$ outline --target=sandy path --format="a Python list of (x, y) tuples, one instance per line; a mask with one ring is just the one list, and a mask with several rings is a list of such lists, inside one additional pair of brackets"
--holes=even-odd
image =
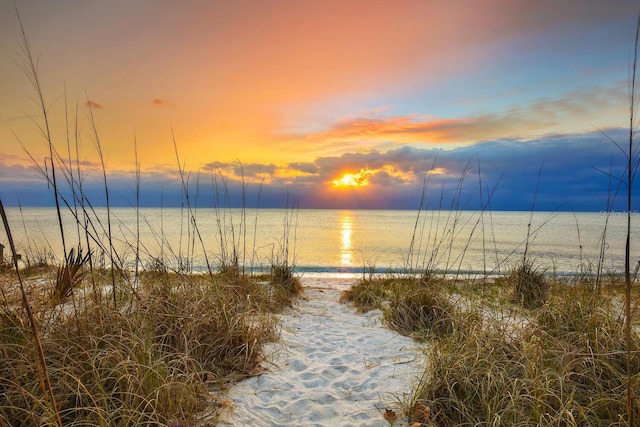
[[(359, 315), (351, 306), (338, 303), (340, 291), (347, 284), (338, 280), (305, 279), (305, 299), (281, 316), (281, 340), (266, 347), (267, 361), (264, 365), (267, 371), (262, 375), (245, 380), (231, 388), (227, 396), (233, 403), (231, 410), (221, 418), (220, 426), (389, 426), (383, 416), (385, 409), (399, 409), (400, 403), (408, 398), (408, 393), (420, 374), (423, 356), (416, 343), (381, 326), (379, 311)], [(403, 425), (400, 419), (393, 425)]]

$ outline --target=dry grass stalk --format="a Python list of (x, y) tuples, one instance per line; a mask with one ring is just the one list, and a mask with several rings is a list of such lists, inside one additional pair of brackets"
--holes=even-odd
[(53, 411), (53, 418), (59, 427), (62, 427), (62, 422), (58, 411), (56, 399), (52, 386), (47, 366), (45, 354), (42, 347), (38, 326), (32, 311), (30, 303), (26, 293), (24, 287), (18, 264), (18, 259), (10, 228), (3, 205), (0, 199), (0, 211), (5, 231), (9, 240), (11, 250), (15, 269), (20, 287), (23, 307), (25, 308), (28, 316), (29, 322), (34, 339), (34, 343), (36, 355), (36, 363), (40, 387), (43, 393), (48, 394), (49, 402)]
[(506, 281), (512, 283), (513, 289), (513, 300), (521, 304), (526, 308), (537, 308), (543, 305), (548, 295), (550, 286), (544, 272), (536, 268), (531, 260), (523, 260), (523, 263), (511, 272)]
[[(625, 331), (617, 313), (622, 297), (618, 288), (616, 304), (593, 292), (588, 285), (575, 285), (559, 284), (542, 307), (529, 315), (529, 322), (520, 324), (517, 328), (507, 326), (512, 320), (473, 315), (474, 310), (483, 310), (483, 306), (493, 307), (495, 302), (485, 299), (475, 300), (471, 312), (456, 313), (456, 321), (460, 322), (469, 317), (475, 319), (472, 323), (430, 343), (428, 368), (414, 394), (411, 406), (430, 408), (430, 421), (436, 425), (477, 425), (481, 424), (510, 425), (628, 425), (623, 415), (626, 411), (626, 354)], [(633, 337), (631, 343), (631, 368), (637, 372), (640, 368), (640, 338)]]
[(60, 267), (58, 267), (55, 283), (50, 298), (53, 306), (64, 304), (72, 295), (75, 289), (81, 282), (84, 275), (84, 267), (90, 257), (90, 253), (83, 255), (80, 247), (76, 255), (75, 248), (72, 248), (67, 256), (65, 263)]
[[(75, 317), (64, 315), (50, 316), (51, 305), (44, 303), (37, 308), (47, 333), (41, 338), (42, 354), (46, 354), (52, 394), (56, 399), (62, 424), (67, 426), (94, 425), (124, 426), (129, 425), (166, 425), (172, 422), (190, 423), (214, 419), (219, 408), (215, 397), (231, 383), (256, 374), (262, 359), (262, 345), (276, 338), (276, 319), (272, 312), (284, 306), (272, 296), (270, 284), (247, 276), (189, 275), (142, 271), (139, 276), (139, 298), (126, 288), (119, 293), (119, 311), (110, 304), (95, 305), (91, 298), (81, 300), (83, 304)], [(38, 385), (37, 376), (28, 374), (34, 367), (28, 357), (27, 347), (35, 345), (27, 317), (19, 307), (7, 306), (0, 311), (0, 352), (9, 362), (0, 367), (0, 393), (7, 398), (0, 408), (0, 418), (13, 426), (39, 425), (49, 419), (45, 395)], [(92, 279), (108, 289), (109, 273), (103, 272)], [(88, 278), (75, 274), (79, 287)]]

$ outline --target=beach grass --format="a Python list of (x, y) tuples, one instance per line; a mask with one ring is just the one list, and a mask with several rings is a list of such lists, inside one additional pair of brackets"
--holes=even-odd
[[(422, 378), (414, 387), (405, 409), (410, 421), (423, 425), (548, 425), (627, 425), (626, 383), (627, 379), (624, 303), (624, 287), (620, 279), (614, 277), (597, 292), (590, 282), (578, 282), (578, 276), (564, 279), (545, 278), (548, 293), (542, 304), (522, 305), (519, 271), (515, 271), (486, 283), (470, 280), (442, 280), (426, 284), (417, 278), (389, 277), (361, 281), (343, 295), (343, 300), (352, 302), (361, 310), (380, 309), (389, 327), (420, 339), (428, 356)], [(636, 331), (630, 342), (632, 373), (640, 372), (640, 337)], [(632, 328), (640, 332), (637, 312), (633, 311)], [(635, 381), (633, 394), (640, 394), (640, 387)], [(633, 298), (637, 300), (638, 292), (635, 288)]]
[[(258, 276), (246, 265), (248, 256), (256, 251), (246, 244), (247, 219), (244, 207), (240, 218), (233, 218), (219, 191), (213, 180), (217, 226), (220, 233), (219, 262), (217, 268), (209, 262), (196, 215), (197, 194), (193, 195), (172, 133), (184, 201), (182, 212), (186, 225), (178, 243), (168, 242), (161, 229), (156, 235), (162, 249), (158, 255), (140, 245), (140, 166), (136, 157), (136, 240), (130, 249), (135, 253), (134, 269), (126, 260), (128, 254), (118, 248), (112, 230), (118, 224), (111, 215), (109, 179), (101, 139), (89, 101), (90, 139), (98, 154), (106, 204), (106, 220), (99, 216), (83, 187), (86, 171), (79, 157), (81, 142), (76, 106), (75, 130), (67, 119), (66, 158), (61, 154), (55, 137), (50, 131), (50, 118), (35, 58), (18, 14), (22, 38), (17, 61), (34, 88), (40, 115), (31, 119), (42, 132), (49, 152), (45, 167), (19, 142), (53, 192), (63, 254), (53, 254), (28, 242), (21, 268), (10, 229), (1, 200), (0, 207), (5, 231), (11, 245), (12, 268), (3, 259), (0, 280), (0, 351), (3, 361), (0, 371), (0, 426), (72, 426), (191, 425), (215, 420), (221, 393), (234, 382), (259, 373), (263, 344), (277, 338), (276, 313), (287, 307), (302, 290), (299, 279), (294, 275), (295, 239), (291, 236), (295, 209), (288, 209), (279, 253), (273, 255), (270, 274)], [(207, 266), (206, 273), (194, 273), (194, 247), (200, 244)], [(69, 214), (75, 225), (71, 230), (63, 226), (63, 217)], [(76, 159), (72, 158), (72, 141), (75, 145)], [(69, 116), (65, 93), (65, 119)]]
[[(164, 255), (144, 254), (152, 260), (140, 271), (139, 218), (135, 251), (135, 273), (129, 270), (115, 247), (110, 214), (108, 174), (93, 113), (89, 110), (93, 142), (99, 155), (108, 217), (103, 224), (82, 189), (83, 173), (78, 158), (63, 158), (55, 146), (34, 58), (23, 30), (22, 65), (34, 86), (42, 114), (41, 127), (49, 149), (48, 168), (33, 162), (53, 191), (64, 253), (57, 264), (49, 250), (28, 246), (23, 269), (9, 267), (0, 259), (0, 353), (5, 363), (0, 365), (0, 426), (123, 426), (136, 425), (181, 426), (214, 423), (219, 410), (226, 405), (223, 392), (235, 382), (260, 373), (264, 344), (277, 338), (277, 314), (303, 292), (301, 283), (295, 274), (295, 209), (285, 209), (285, 225), (278, 249), (273, 251), (270, 272), (260, 275), (244, 271), (255, 249), (247, 247), (247, 214), (243, 203), (240, 219), (227, 215), (229, 206), (216, 201), (228, 199), (226, 180), (212, 171), (220, 259), (217, 270), (206, 258), (206, 273), (193, 272), (193, 247), (199, 244), (207, 257), (196, 216), (196, 204), (173, 137), (176, 159), (183, 190), (186, 249), (165, 248), (174, 256), (172, 265)], [(640, 415), (632, 397), (640, 395), (640, 330), (637, 309), (630, 304), (640, 296), (630, 273), (628, 242), (624, 280), (603, 277), (582, 273), (562, 281), (539, 270), (526, 253), (532, 231), (530, 222), (522, 262), (505, 275), (479, 281), (459, 277), (466, 246), (458, 258), (452, 256), (453, 241), (460, 231), (461, 189), (470, 165), (460, 176), (457, 196), (443, 216), (428, 221), (418, 216), (406, 263), (409, 270), (421, 270), (421, 274), (363, 278), (341, 297), (361, 311), (380, 310), (388, 327), (423, 342), (428, 359), (419, 382), (414, 386), (405, 410), (410, 421), (426, 426), (455, 425), (627, 425)], [(70, 247), (73, 233), (63, 229), (61, 216), (65, 206), (77, 223), (77, 248)], [(484, 231), (484, 215), (491, 197), (480, 194), (481, 210), (469, 236)], [(628, 201), (636, 167), (632, 132), (628, 152)], [(453, 278), (436, 270), (441, 263)], [(136, 210), (138, 214), (139, 185), (136, 181)], [(60, 190), (65, 181), (71, 192)], [(426, 179), (420, 212), (428, 184)]]
[[(104, 271), (75, 277), (76, 308), (56, 290), (57, 279), (52, 268), (26, 280), (25, 285), (36, 320), (57, 407), (57, 414), (53, 412), (49, 399), (42, 389), (34, 355), (34, 337), (16, 289), (15, 273), (7, 272), (1, 277), (2, 299), (0, 306), (0, 353), (5, 361), (0, 368), (0, 394), (4, 397), (0, 409), (0, 425), (25, 426), (54, 424), (58, 414), (63, 425), (165, 425), (215, 419), (222, 394), (232, 383), (256, 374), (263, 356), (262, 346), (277, 337), (275, 313), (290, 303), (287, 286), (257, 277), (222, 274), (213, 275), (141, 272), (135, 294), (118, 281), (118, 309), (111, 304), (111, 273)], [(91, 280), (97, 281), (103, 294), (96, 305), (91, 295)], [(88, 298), (78, 298), (86, 292)]]
[(445, 334), (452, 331), (455, 307), (440, 289), (424, 282), (421, 278), (411, 277), (391, 277), (364, 279), (342, 293), (341, 302), (352, 302), (358, 310), (364, 312), (375, 309), (382, 310), (385, 321), (389, 327), (405, 335), (412, 335), (416, 337)]

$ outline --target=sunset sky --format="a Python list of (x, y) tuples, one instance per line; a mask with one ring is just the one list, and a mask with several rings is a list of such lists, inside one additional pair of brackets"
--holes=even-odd
[[(179, 205), (182, 198), (179, 164), (188, 178), (192, 198), (201, 206), (210, 206), (226, 184), (233, 204), (243, 195), (236, 182), (245, 179), (247, 204), (274, 208), (293, 201), (303, 208), (418, 208), (425, 187), (427, 208), (479, 208), (529, 210), (536, 198), (536, 210), (603, 210), (624, 169), (624, 155), (611, 140), (628, 145), (630, 68), (639, 4), (636, 0), (344, 0), (180, 1), (158, 0), (61, 0), (55, 1), (15, 0), (35, 58), (56, 150), (67, 160), (69, 139), (74, 164), (77, 143), (85, 191), (96, 206), (103, 203), (102, 171), (90, 114), (102, 147), (112, 205), (129, 206), (135, 199), (135, 144), (141, 173), (141, 201), (146, 206)], [(21, 32), (12, 0), (0, 0), (0, 197), (5, 205), (52, 206), (54, 197), (32, 160), (44, 169), (49, 150), (38, 128), (43, 123), (34, 89), (21, 67)]]

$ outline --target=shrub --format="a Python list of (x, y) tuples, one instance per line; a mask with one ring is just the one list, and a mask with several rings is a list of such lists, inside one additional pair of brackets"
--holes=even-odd
[[(458, 328), (453, 333), (435, 341), (429, 352), (429, 359), (424, 374), (413, 395), (410, 412), (414, 422), (437, 425), (540, 425), (544, 426), (567, 425), (626, 425), (626, 348), (623, 324), (600, 300), (594, 298), (583, 288), (584, 295), (574, 293), (565, 299), (557, 297), (550, 298), (532, 320), (514, 329), (498, 318), (475, 322), (470, 328)], [(634, 335), (631, 344), (631, 372), (640, 372), (640, 338)], [(636, 396), (640, 391), (640, 387), (636, 382), (633, 389)]]
[(388, 289), (389, 282), (381, 279), (373, 279), (371, 280), (361, 280), (350, 288), (342, 293), (340, 302), (352, 302), (360, 312), (367, 312), (371, 310), (383, 308), (383, 304), (388, 295)]
[(533, 263), (529, 261), (524, 261), (521, 265), (512, 271), (507, 278), (508, 282), (513, 284), (513, 296), (514, 301), (521, 304), (526, 308), (537, 308), (542, 306), (548, 297), (550, 286), (543, 272), (534, 267)]
[[(267, 341), (275, 339), (276, 318), (269, 312), (273, 308), (266, 285), (242, 276), (233, 281), (223, 276), (167, 274), (142, 271), (135, 297), (131, 287), (122, 287), (119, 297), (123, 303), (117, 309), (111, 304), (96, 304), (92, 298), (76, 298), (77, 308), (54, 309), (47, 298), (33, 309), (39, 314), (43, 348), (59, 414), (64, 426), (101, 425), (107, 426), (188, 424), (205, 417), (214, 420), (217, 409), (212, 392), (221, 391), (232, 382), (253, 375), (262, 358), (262, 347)], [(0, 365), (0, 425), (23, 426), (52, 424), (56, 415), (48, 403), (48, 397), (41, 387), (33, 351), (34, 339), (23, 309), (17, 306), (0, 307), (0, 353), (6, 362)], [(88, 271), (87, 277), (73, 275), (78, 285), (87, 280), (101, 280)], [(103, 280), (98, 283), (103, 291), (111, 288)]]
[(385, 318), (391, 327), (400, 333), (408, 335), (412, 333), (441, 335), (451, 333), (454, 328), (453, 313), (454, 307), (445, 296), (431, 289), (424, 287), (419, 287), (415, 289), (410, 289), (398, 295), (391, 300), (388, 308), (385, 313)]

